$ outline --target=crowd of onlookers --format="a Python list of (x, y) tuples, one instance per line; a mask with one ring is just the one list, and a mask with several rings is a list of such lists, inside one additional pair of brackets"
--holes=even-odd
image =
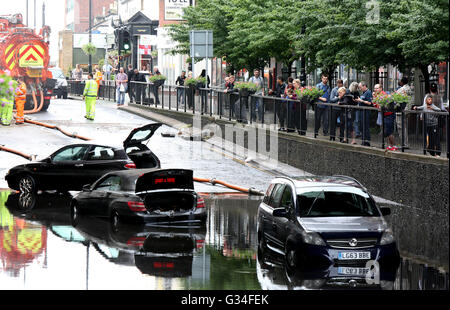
[[(263, 121), (264, 117), (263, 96), (267, 95), (276, 98), (275, 112), (279, 122), (279, 131), (292, 132), (296, 131), (301, 135), (305, 135), (307, 130), (307, 111), (312, 108), (314, 112), (314, 134), (316, 138), (321, 128), (323, 135), (334, 141), (338, 138), (340, 142), (356, 144), (356, 139), (360, 137), (362, 146), (370, 146), (371, 140), (371, 130), (370, 125), (373, 120), (372, 114), (377, 113), (376, 124), (382, 128), (382, 136), (387, 139), (387, 150), (397, 151), (395, 136), (396, 128), (404, 148), (409, 148), (409, 140), (407, 126), (407, 121), (403, 118), (402, 111), (407, 110), (422, 111), (420, 118), (424, 122), (426, 137), (426, 148), (431, 155), (440, 157), (441, 151), (440, 141), (443, 121), (439, 121), (439, 115), (431, 112), (447, 111), (438, 90), (436, 83), (431, 83), (430, 91), (425, 97), (422, 105), (418, 106), (413, 105), (411, 100), (395, 110), (389, 109), (380, 109), (380, 105), (375, 100), (378, 96), (386, 94), (381, 84), (374, 85), (373, 92), (365, 81), (349, 83), (338, 78), (334, 89), (329, 86), (329, 77), (325, 74), (321, 74), (321, 82), (314, 86), (322, 92), (318, 99), (313, 102), (306, 102), (298, 97), (298, 93), (303, 89), (307, 88), (306, 84), (298, 79), (290, 77), (286, 80), (278, 75), (274, 89), (264, 90), (264, 80), (259, 70), (255, 69), (252, 76), (248, 78), (247, 82), (255, 84), (256, 89), (250, 98), (239, 96), (235, 75), (225, 76), (224, 97), (232, 115), (239, 122), (247, 122), (247, 115), (249, 111), (251, 121)], [(131, 102), (135, 101), (139, 103), (149, 97), (150, 92), (143, 84), (131, 82), (149, 82), (150, 76), (160, 73), (157, 67), (153, 67), (153, 73), (144, 66), (141, 70), (134, 69), (130, 64), (126, 70), (122, 67), (114, 68), (106, 63), (101, 70), (96, 66), (94, 78), (99, 84), (103, 80), (109, 80), (114, 73), (115, 78), (118, 105), (123, 105), (125, 93), (128, 93)], [(191, 72), (182, 71), (175, 83), (177, 90), (177, 104), (185, 105), (186, 98), (185, 81), (193, 77)], [(402, 77), (395, 92), (413, 98), (413, 93), (407, 77)], [(73, 79), (82, 80), (82, 70), (77, 66), (72, 75)], [(197, 85), (198, 89), (209, 87), (210, 81), (204, 69), (199, 77), (207, 78), (207, 84)], [(203, 109), (207, 100), (207, 92), (198, 91), (201, 96)], [(157, 104), (159, 104), (158, 91), (153, 92)], [(188, 99), (189, 108), (192, 108), (192, 100)]]
[[(416, 110), (426, 112), (446, 112), (442, 98), (438, 92), (437, 83), (431, 83), (429, 93), (424, 97), (423, 105), (418, 106), (412, 105), (413, 93), (407, 77), (403, 77), (399, 82), (395, 93), (402, 94), (409, 98), (409, 102), (396, 107), (396, 109), (381, 108), (375, 99), (379, 96), (387, 94), (381, 84), (375, 84), (372, 91), (366, 82), (353, 82), (349, 85), (341, 79), (336, 80), (336, 87), (332, 88), (329, 85), (329, 77), (325, 74), (321, 74), (321, 82), (314, 86), (322, 91), (322, 95), (313, 102), (306, 102), (298, 97), (298, 92), (307, 87), (305, 83), (291, 77), (286, 80), (281, 76), (277, 77), (276, 86), (268, 91), (267, 95), (277, 97), (274, 111), (277, 115), (279, 126), (279, 131), (293, 132), (297, 131), (301, 135), (305, 135), (307, 128), (307, 110), (311, 107), (314, 111), (314, 137), (318, 135), (321, 128), (324, 136), (328, 136), (334, 142), (338, 136), (340, 142), (356, 144), (356, 138), (361, 138), (363, 146), (370, 146), (371, 138), (370, 125), (373, 119), (372, 114), (377, 113), (376, 124), (383, 128), (382, 136), (387, 139), (387, 150), (396, 151), (400, 148), (396, 146), (395, 135), (396, 127), (403, 144), (403, 148), (409, 148), (407, 121), (402, 118), (402, 110)], [(424, 122), (426, 137), (426, 149), (432, 156), (441, 156), (441, 133), (444, 122), (439, 120), (439, 114), (433, 113), (423, 113), (420, 117)], [(230, 103), (232, 107), (231, 111), (238, 120), (246, 122), (246, 112), (250, 106), (252, 122), (258, 117), (261, 121), (263, 115), (262, 97), (265, 89), (261, 88), (250, 100), (254, 101), (250, 104), (237, 96)], [(224, 94), (236, 94), (236, 79), (234, 75), (226, 76)], [(247, 80), (261, 86), (264, 82), (260, 76), (259, 70), (255, 70), (253, 76)], [(360, 108), (350, 108), (356, 105)], [(339, 135), (335, 134), (339, 128)]]

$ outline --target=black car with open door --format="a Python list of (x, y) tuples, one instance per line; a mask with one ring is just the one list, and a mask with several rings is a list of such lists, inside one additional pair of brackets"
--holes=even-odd
[(120, 222), (137, 222), (164, 225), (170, 225), (185, 226), (198, 225), (204, 222), (207, 214), (204, 201), (194, 190), (192, 170), (178, 169), (136, 169), (134, 170), (110, 172), (91, 185), (85, 185), (82, 192), (78, 193), (71, 202), (71, 213), (73, 224), (76, 225), (80, 216), (93, 216), (110, 218), (114, 226), (118, 226)]
[(43, 160), (17, 166), (10, 169), (5, 178), (10, 188), (24, 192), (34, 192), (38, 190), (58, 190), (65, 191), (82, 189), (83, 185), (93, 183), (106, 173), (112, 171), (140, 168), (161, 168), (160, 160), (143, 142), (150, 139), (162, 123), (153, 123), (134, 129), (120, 146), (106, 145), (93, 142), (64, 146)]

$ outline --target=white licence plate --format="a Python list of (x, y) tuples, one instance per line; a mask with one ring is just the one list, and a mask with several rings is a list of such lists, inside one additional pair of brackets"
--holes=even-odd
[(370, 252), (338, 252), (338, 259), (341, 260), (370, 260)]
[(364, 268), (346, 267), (339, 267), (338, 270), (338, 274), (349, 275), (355, 275), (362, 276), (367, 275), (367, 273), (371, 270), (368, 268)]

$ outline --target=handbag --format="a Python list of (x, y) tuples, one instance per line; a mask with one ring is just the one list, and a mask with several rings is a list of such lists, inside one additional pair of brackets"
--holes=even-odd
[(121, 92), (125, 92), (125, 88), (124, 84), (121, 84), (119, 90)]

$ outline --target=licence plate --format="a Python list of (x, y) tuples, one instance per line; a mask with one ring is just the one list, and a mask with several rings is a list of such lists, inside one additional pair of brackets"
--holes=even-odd
[(370, 252), (339, 252), (338, 255), (338, 259), (341, 260), (369, 260), (370, 258)]
[(362, 276), (367, 275), (367, 273), (371, 270), (368, 268), (364, 268), (346, 267), (339, 267), (338, 270), (338, 274), (347, 275), (355, 275)]

